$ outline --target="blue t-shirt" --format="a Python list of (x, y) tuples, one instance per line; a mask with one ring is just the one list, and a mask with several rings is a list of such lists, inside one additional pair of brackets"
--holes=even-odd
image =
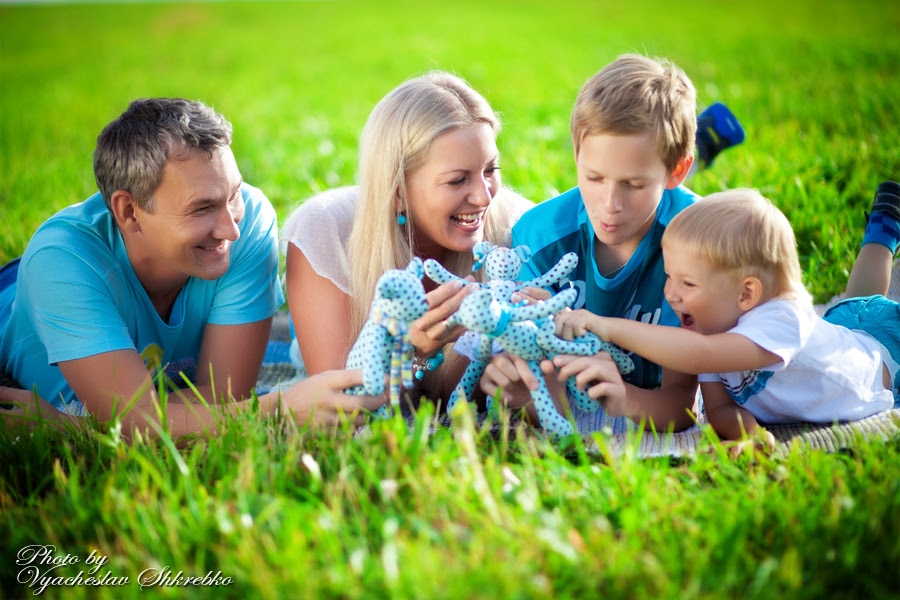
[[(579, 292), (574, 308), (583, 308), (602, 316), (626, 318), (644, 322), (678, 326), (679, 321), (664, 297), (665, 274), (660, 243), (665, 228), (673, 216), (699, 197), (686, 188), (680, 186), (671, 190), (665, 190), (657, 209), (654, 223), (630, 259), (613, 278), (601, 276), (595, 260), (594, 245), (596, 237), (577, 187), (537, 205), (522, 216), (512, 230), (512, 246), (526, 244), (532, 252), (531, 260), (524, 265), (520, 276), (522, 280), (534, 278), (551, 269), (564, 254), (574, 251), (579, 257), (578, 264), (569, 277), (550, 291), (557, 292), (572, 284)], [(623, 379), (628, 382), (648, 390), (661, 384), (661, 367), (634, 355), (635, 370)]]
[(240, 238), (232, 244), (228, 273), (213, 281), (190, 277), (179, 293), (167, 322), (160, 317), (130, 265), (125, 246), (114, 219), (98, 192), (83, 202), (63, 209), (38, 228), (21, 259), (12, 307), (0, 307), (0, 317), (8, 312), (8, 321), (0, 322), (0, 369), (28, 389), (35, 384), (39, 395), (58, 408), (73, 414), (85, 413), (56, 363), (112, 351), (135, 349), (151, 364), (159, 360), (172, 380), (181, 383), (180, 371), (193, 380), (206, 324), (234, 325), (255, 322), (272, 316), (285, 301), (278, 279), (277, 216), (268, 198), (257, 188), (244, 184), (241, 189), (246, 211), (239, 224)]

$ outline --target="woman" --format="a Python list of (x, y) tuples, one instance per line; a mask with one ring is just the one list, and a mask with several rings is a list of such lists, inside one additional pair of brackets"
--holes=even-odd
[[(460, 78), (445, 72), (432, 72), (402, 83), (376, 104), (363, 131), (360, 144), (359, 185), (327, 191), (306, 201), (289, 217), (281, 233), (285, 243), (288, 304), (304, 364), (309, 374), (341, 368), (366, 318), (378, 278), (388, 269), (405, 267), (414, 256), (436, 259), (456, 275), (472, 280), (473, 246), (483, 240), (508, 246), (510, 226), (533, 204), (501, 184), (497, 138), (501, 122), (485, 99)], [(439, 286), (425, 277), (429, 310), (410, 326), (418, 373), (413, 398), (448, 399), (468, 361), (452, 352), (451, 346), (464, 331), (461, 327), (448, 328), (444, 323), (473, 287), (453, 281)]]

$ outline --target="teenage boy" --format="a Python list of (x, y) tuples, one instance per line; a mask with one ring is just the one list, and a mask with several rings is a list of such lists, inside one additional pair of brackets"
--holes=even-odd
[[(577, 96), (570, 124), (578, 181), (578, 186), (527, 211), (512, 230), (512, 245), (528, 245), (533, 255), (520, 274), (523, 281), (547, 271), (567, 252), (578, 253), (579, 265), (552, 293), (572, 285), (580, 291), (575, 308), (584, 308), (598, 315), (622, 317), (642, 322), (678, 326), (679, 320), (666, 302), (663, 291), (666, 280), (659, 241), (670, 219), (698, 197), (682, 185), (693, 164), (697, 128), (696, 91), (688, 76), (670, 61), (625, 54), (606, 66), (586, 82)], [(598, 399), (609, 417), (623, 417), (659, 430), (682, 430), (694, 424), (693, 410), (697, 387), (696, 377), (661, 368), (652, 362), (635, 355), (635, 370), (623, 379), (613, 361), (606, 355), (605, 367), (589, 387), (591, 396)], [(530, 406), (530, 391), (538, 384), (522, 360), (502, 353), (493, 358), (481, 382), (482, 390), (492, 397), (501, 389), (500, 400), (513, 409)], [(557, 376), (547, 372), (548, 385), (556, 385)], [(554, 390), (558, 398), (563, 390), (561, 385)], [(590, 382), (578, 381), (583, 389)], [(575, 360), (594, 360), (593, 356)]]

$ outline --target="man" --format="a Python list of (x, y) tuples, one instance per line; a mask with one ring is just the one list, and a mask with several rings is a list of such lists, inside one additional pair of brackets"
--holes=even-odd
[[(263, 192), (244, 183), (231, 150), (231, 124), (205, 104), (179, 99), (137, 99), (100, 133), (94, 155), (94, 172), (100, 192), (55, 214), (36, 231), (19, 263), (13, 303), (5, 306), (0, 292), (0, 370), (60, 411), (78, 416), (90, 413), (103, 423), (119, 413), (125, 426), (143, 429), (156, 418), (157, 389), (162, 378), (171, 390), (167, 408), (168, 429), (174, 437), (208, 429), (219, 413), (196, 402), (198, 395), (211, 404), (249, 396), (258, 375), (274, 314), (284, 300), (278, 281), (277, 216)], [(303, 400), (339, 404), (348, 413), (375, 399), (357, 398), (346, 404), (340, 390), (356, 381), (354, 374), (331, 374), (328, 379), (305, 381)], [(263, 412), (274, 412), (280, 398), (276, 393), (259, 399)], [(288, 406), (300, 409), (298, 396)]]

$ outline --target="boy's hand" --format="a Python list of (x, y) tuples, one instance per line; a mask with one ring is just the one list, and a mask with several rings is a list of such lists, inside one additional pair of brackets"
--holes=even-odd
[(583, 335), (590, 331), (607, 342), (609, 334), (605, 326), (605, 319), (594, 314), (584, 309), (570, 311), (563, 311), (554, 316), (554, 320), (556, 327), (556, 334), (563, 339), (570, 340)]
[(532, 402), (531, 391), (539, 388), (539, 383), (524, 359), (507, 353), (502, 353), (494, 356), (486, 367), (480, 383), (481, 390), (489, 397), (493, 397), (501, 389), (500, 400), (505, 406), (514, 409), (519, 409), (526, 406)]
[(752, 458), (756, 453), (761, 452), (767, 455), (771, 454), (774, 450), (776, 446), (776, 441), (773, 434), (760, 426), (752, 437), (729, 444), (729, 450), (731, 457), (735, 459), (744, 454), (748, 455)]
[(535, 304), (539, 301), (548, 300), (552, 294), (548, 291), (542, 288), (527, 287), (513, 293), (510, 297), (510, 301), (513, 303), (518, 303), (523, 302), (527, 305)]
[(570, 377), (575, 377), (575, 384), (578, 389), (587, 390), (589, 397), (598, 401), (605, 412), (611, 417), (629, 416), (627, 402), (627, 395), (624, 381), (617, 366), (608, 353), (600, 352), (595, 355), (589, 356), (560, 355), (553, 358), (552, 364), (546, 361), (542, 364), (542, 370), (549, 375), (556, 368), (559, 381), (564, 382)]

